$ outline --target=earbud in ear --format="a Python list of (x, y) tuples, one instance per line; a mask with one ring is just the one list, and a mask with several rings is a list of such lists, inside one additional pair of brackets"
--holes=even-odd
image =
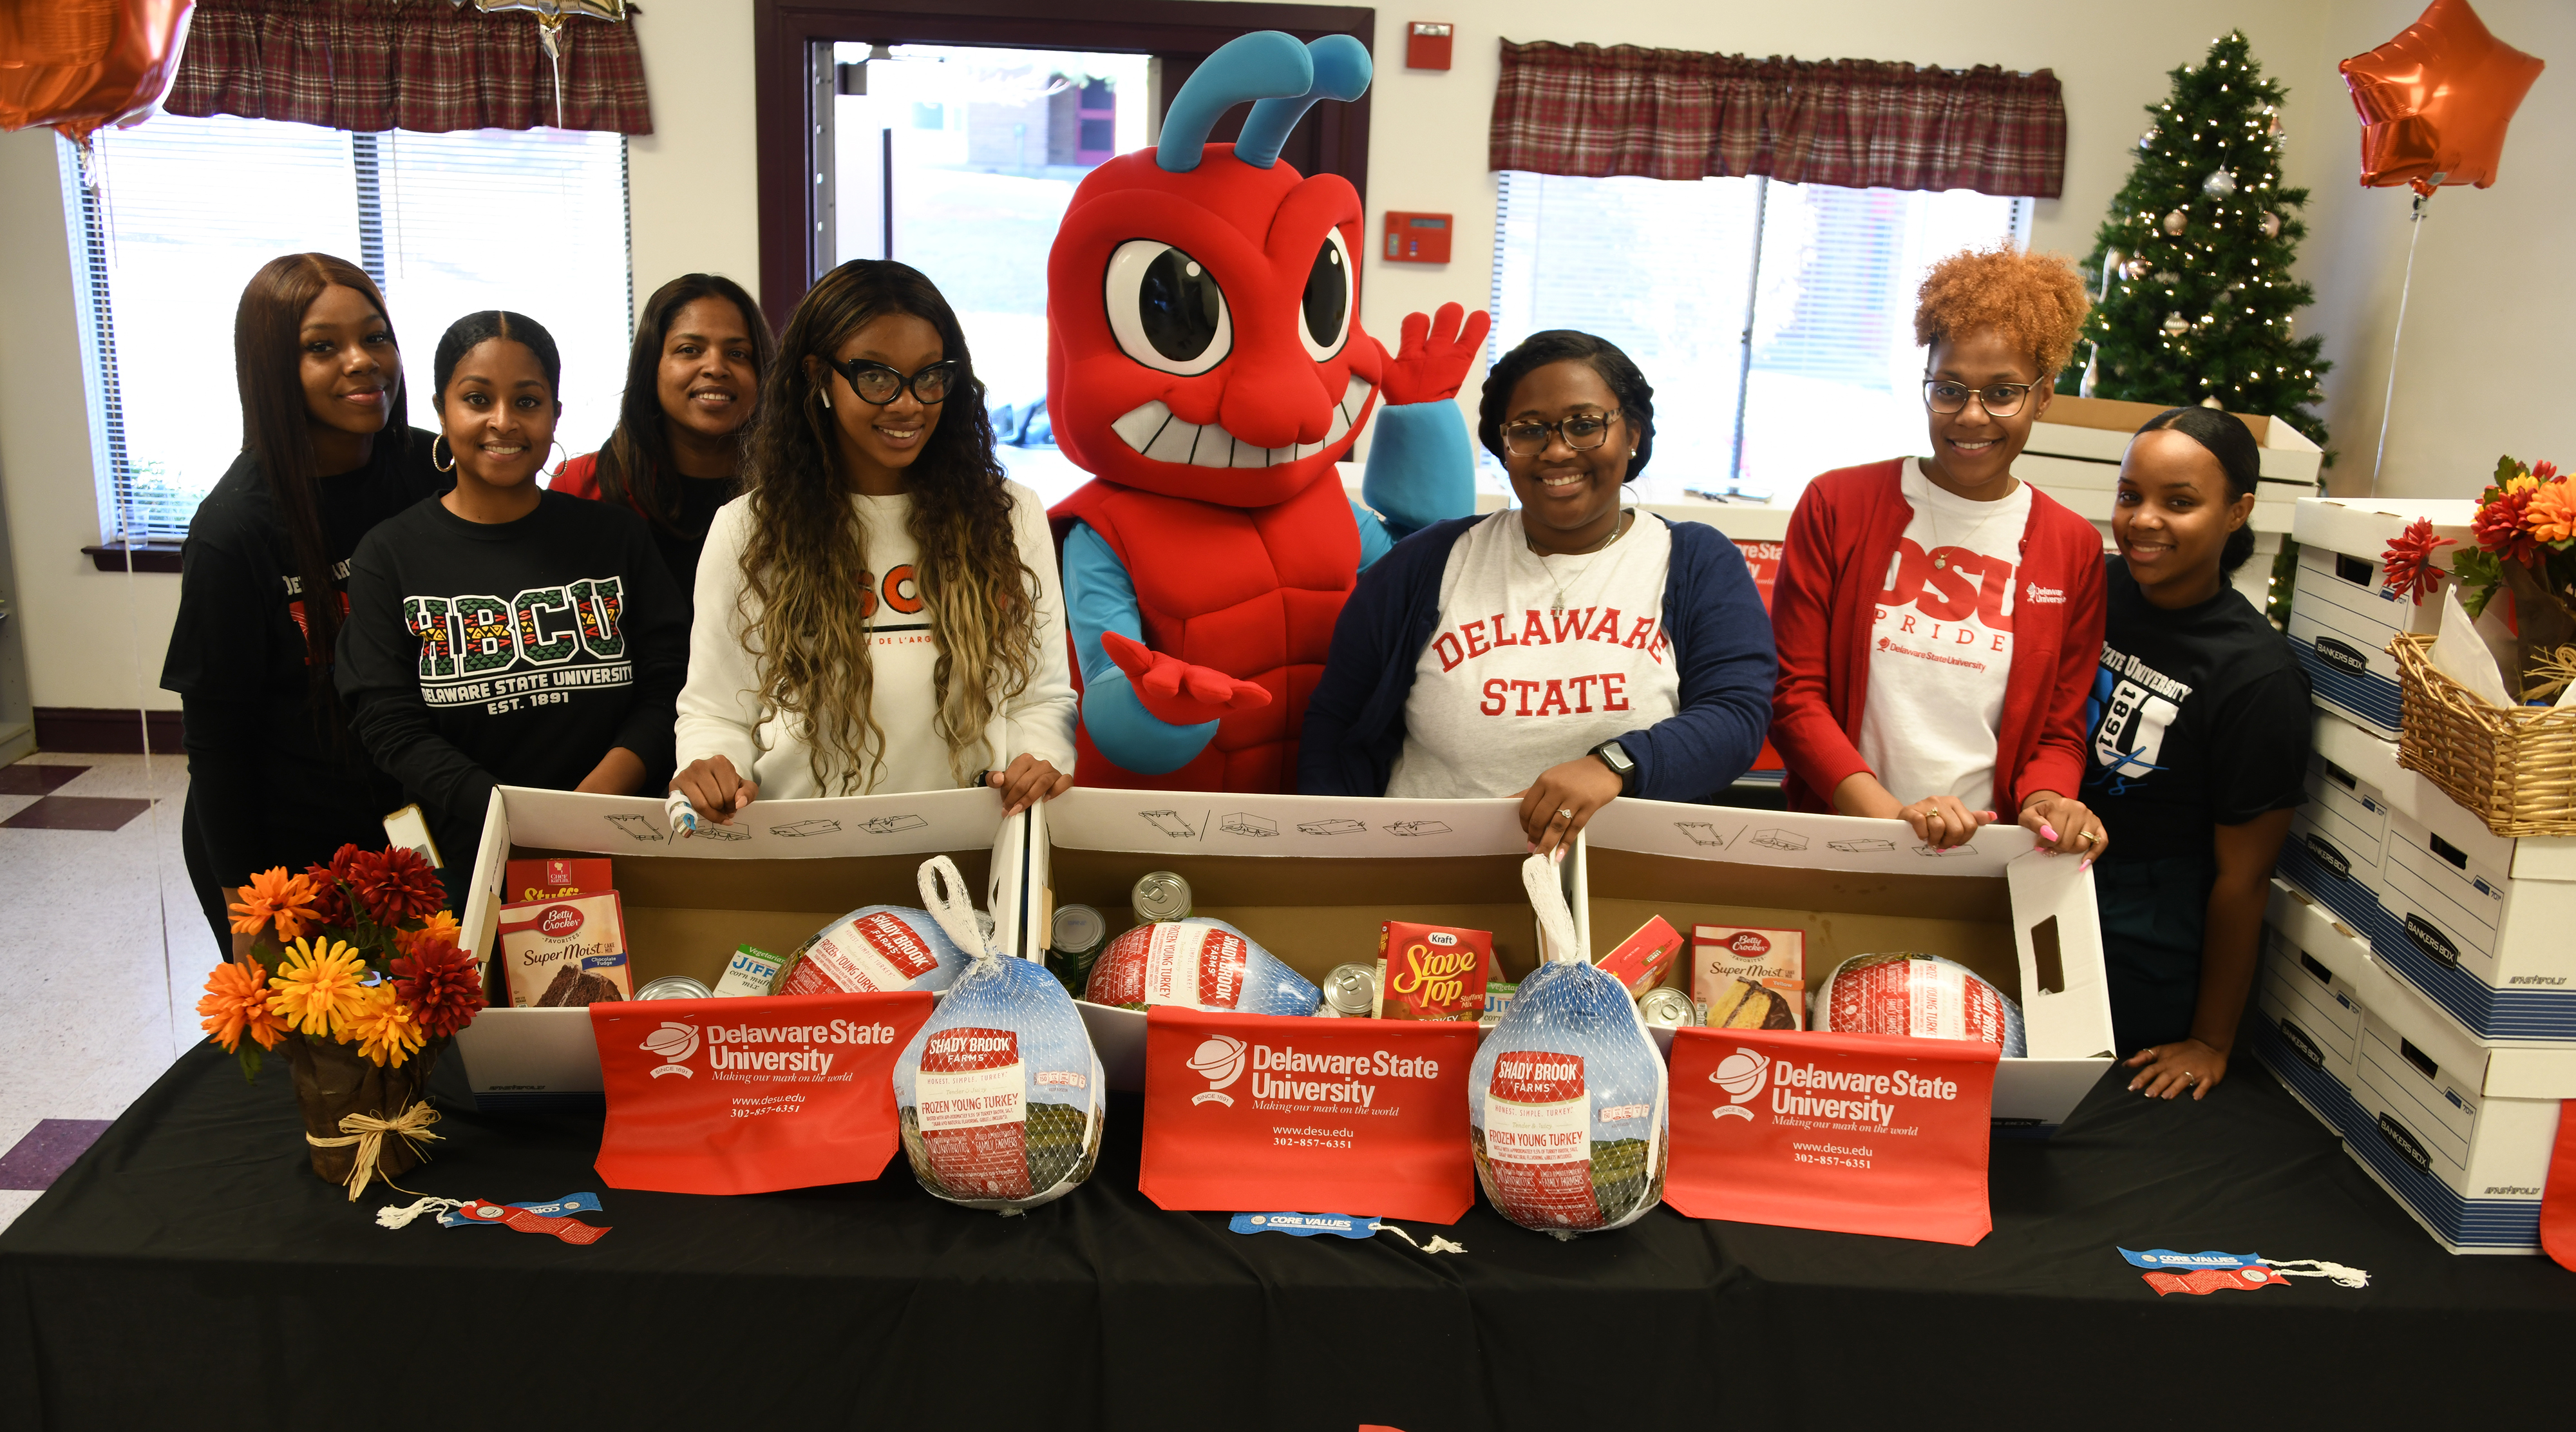
[(831, 410), (833, 406), (829, 391), (828, 384), (818, 390), (823, 405), (827, 410)]

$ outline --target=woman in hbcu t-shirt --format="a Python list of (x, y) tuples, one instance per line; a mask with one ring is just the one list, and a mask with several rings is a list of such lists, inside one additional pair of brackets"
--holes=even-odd
[(751, 297), (734, 280), (693, 272), (667, 282), (648, 298), (637, 324), (617, 426), (599, 452), (569, 458), (548, 482), (549, 490), (628, 505), (645, 519), (684, 601), (693, 590), (696, 569), (713, 516), (739, 492), (743, 442), (773, 346), (769, 328)]
[(2107, 627), (2085, 728), (2091, 734), (2082, 793), (2115, 838), (2115, 850), (2094, 870), (2117, 1046), (2138, 1071), (2128, 1087), (2168, 1099), (2188, 1089), (2197, 1099), (2222, 1080), (2255, 975), (2270, 879), (2295, 806), (2301, 804), (2312, 730), (2309, 685), (2284, 638), (2226, 579), (2250, 554), (2260, 448), (2242, 420), (2216, 409), (2182, 406), (2157, 415), (2134, 437), (2121, 464), (2112, 526), (2119, 555), (2107, 559)]
[[(437, 501), (421, 503), (369, 533), (352, 560), (350, 616), (340, 636), (338, 682), (370, 755), (423, 809), (443, 862), (453, 871), (472, 867), (490, 795), (498, 784), (626, 795), (655, 789), (670, 769), (673, 702), (684, 672), (684, 610), (641, 518), (621, 506), (542, 491), (535, 482), (559, 415), (560, 360), (552, 336), (525, 315), (490, 310), (460, 318), (440, 340), (432, 362), (443, 449), (457, 485)], [(469, 881), (449, 879), (450, 907), (461, 907)]]
[(1646, 466), (1654, 436), (1652, 388), (1622, 350), (1590, 334), (1558, 330), (1534, 334), (1495, 364), (1483, 387), (1478, 436), (1505, 465), (1519, 504), (1486, 517), (1443, 521), (1410, 536), (1365, 571), (1337, 621), (1325, 669), (1309, 702), (1299, 750), (1299, 789), (1310, 794), (1517, 798), (1532, 850), (1554, 850), (1621, 794), (1691, 802), (1725, 789), (1759, 753), (1775, 671), (1769, 626), (1741, 553), (1712, 527), (1623, 510), (1622, 486)]
[(1906, 820), (1930, 846), (1952, 847), (2007, 810), (2057, 852), (2097, 857), (2109, 837), (2076, 795), (2083, 771), (2081, 718), (2102, 636), (2101, 539), (2093, 526), (2010, 472), (2074, 345), (2088, 306), (2081, 280), (2062, 259), (1999, 248), (1958, 252), (1934, 265), (1920, 286), (1915, 334), (1929, 348), (1924, 386), (1931, 455), (1827, 472), (1810, 482), (1790, 521), (1771, 605), (1780, 666), (1770, 737), (1786, 763), (1791, 808)]
[(1011, 814), (1072, 785), (1075, 710), (1063, 597), (1043, 505), (1032, 490), (1005, 479), (961, 325), (935, 286), (917, 270), (890, 260), (856, 260), (835, 268), (809, 289), (784, 330), (747, 447), (747, 492), (718, 511), (698, 571), (687, 680), (678, 704), (676, 789), (707, 819), (724, 825), (753, 800), (996, 786)]
[(332, 684), (334, 643), (342, 624), (350, 556), (368, 530), (439, 490), (428, 456), (430, 435), (409, 429), (399, 349), (381, 292), (363, 269), (330, 255), (303, 252), (270, 260), (246, 284), (235, 315), (234, 357), (243, 415), (242, 451), (195, 512), (182, 556), (181, 599), (160, 683), (181, 696), (190, 785), (181, 827), (186, 866), (220, 950), (246, 949), (250, 936), (232, 933), (226, 904), (255, 871), (323, 864), (343, 843), (381, 844), (383, 817), (402, 803), (397, 787), (369, 764)]

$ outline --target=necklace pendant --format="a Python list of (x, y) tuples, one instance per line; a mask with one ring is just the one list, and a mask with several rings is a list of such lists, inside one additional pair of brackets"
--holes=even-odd
[(1559, 593), (1554, 600), (1551, 610), (1553, 614), (1561, 614), (1565, 609), (1563, 594)]
[(1946, 570), (1948, 564), (1945, 556), (1936, 556), (1933, 561), (1933, 566), (1937, 569)]

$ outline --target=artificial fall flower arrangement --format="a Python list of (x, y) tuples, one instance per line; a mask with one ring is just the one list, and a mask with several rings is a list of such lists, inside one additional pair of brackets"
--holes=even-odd
[[(2472, 617), (2480, 616), (2501, 589), (2514, 593), (2511, 613), (2527, 677), (2549, 661), (2560, 646), (2576, 638), (2576, 483), (2546, 460), (2528, 465), (2509, 456), (2499, 458), (2492, 481), (2480, 494), (2471, 524), (2474, 543), (2451, 554), (2450, 563), (2463, 609)], [(2385, 546), (2386, 589), (2419, 602), (2438, 589), (2443, 574), (2435, 564), (2437, 549), (2458, 544), (2435, 536), (2430, 520), (2419, 518)]]
[(257, 874), (230, 907), (233, 931), (254, 936), (249, 958), (216, 967), (196, 1008), (212, 1041), (239, 1058), (246, 1078), (256, 1078), (265, 1052), (289, 1038), (351, 1046), (378, 1069), (399, 1068), (470, 1023), (486, 1002), (474, 959), (459, 949), (457, 924), (446, 909), (440, 877), (417, 853), (397, 846), (371, 852), (349, 843), (326, 864), (292, 875), (283, 866)]

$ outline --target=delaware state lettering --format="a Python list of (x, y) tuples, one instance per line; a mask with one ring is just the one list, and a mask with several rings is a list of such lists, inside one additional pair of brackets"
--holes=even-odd
[(509, 600), (478, 594), (406, 597), (403, 606), (406, 624), (420, 642), (418, 674), (425, 703), (434, 707), (486, 703), (491, 714), (568, 701), (573, 688), (630, 686), (633, 672), (622, 630), (622, 578), (610, 576), (524, 590)]
[[(1555, 613), (1529, 608), (1516, 620), (1508, 612), (1461, 624), (1434, 637), (1433, 646), (1445, 675), (1506, 649), (1598, 643), (1642, 653), (1659, 666), (1664, 663), (1670, 645), (1657, 617), (1625, 619), (1617, 608), (1589, 607)], [(1481, 683), (1478, 711), (1481, 715), (1529, 717), (1623, 712), (1631, 710), (1626, 688), (1631, 673), (1616, 670), (1591, 674), (1533, 679), (1489, 678)]]

